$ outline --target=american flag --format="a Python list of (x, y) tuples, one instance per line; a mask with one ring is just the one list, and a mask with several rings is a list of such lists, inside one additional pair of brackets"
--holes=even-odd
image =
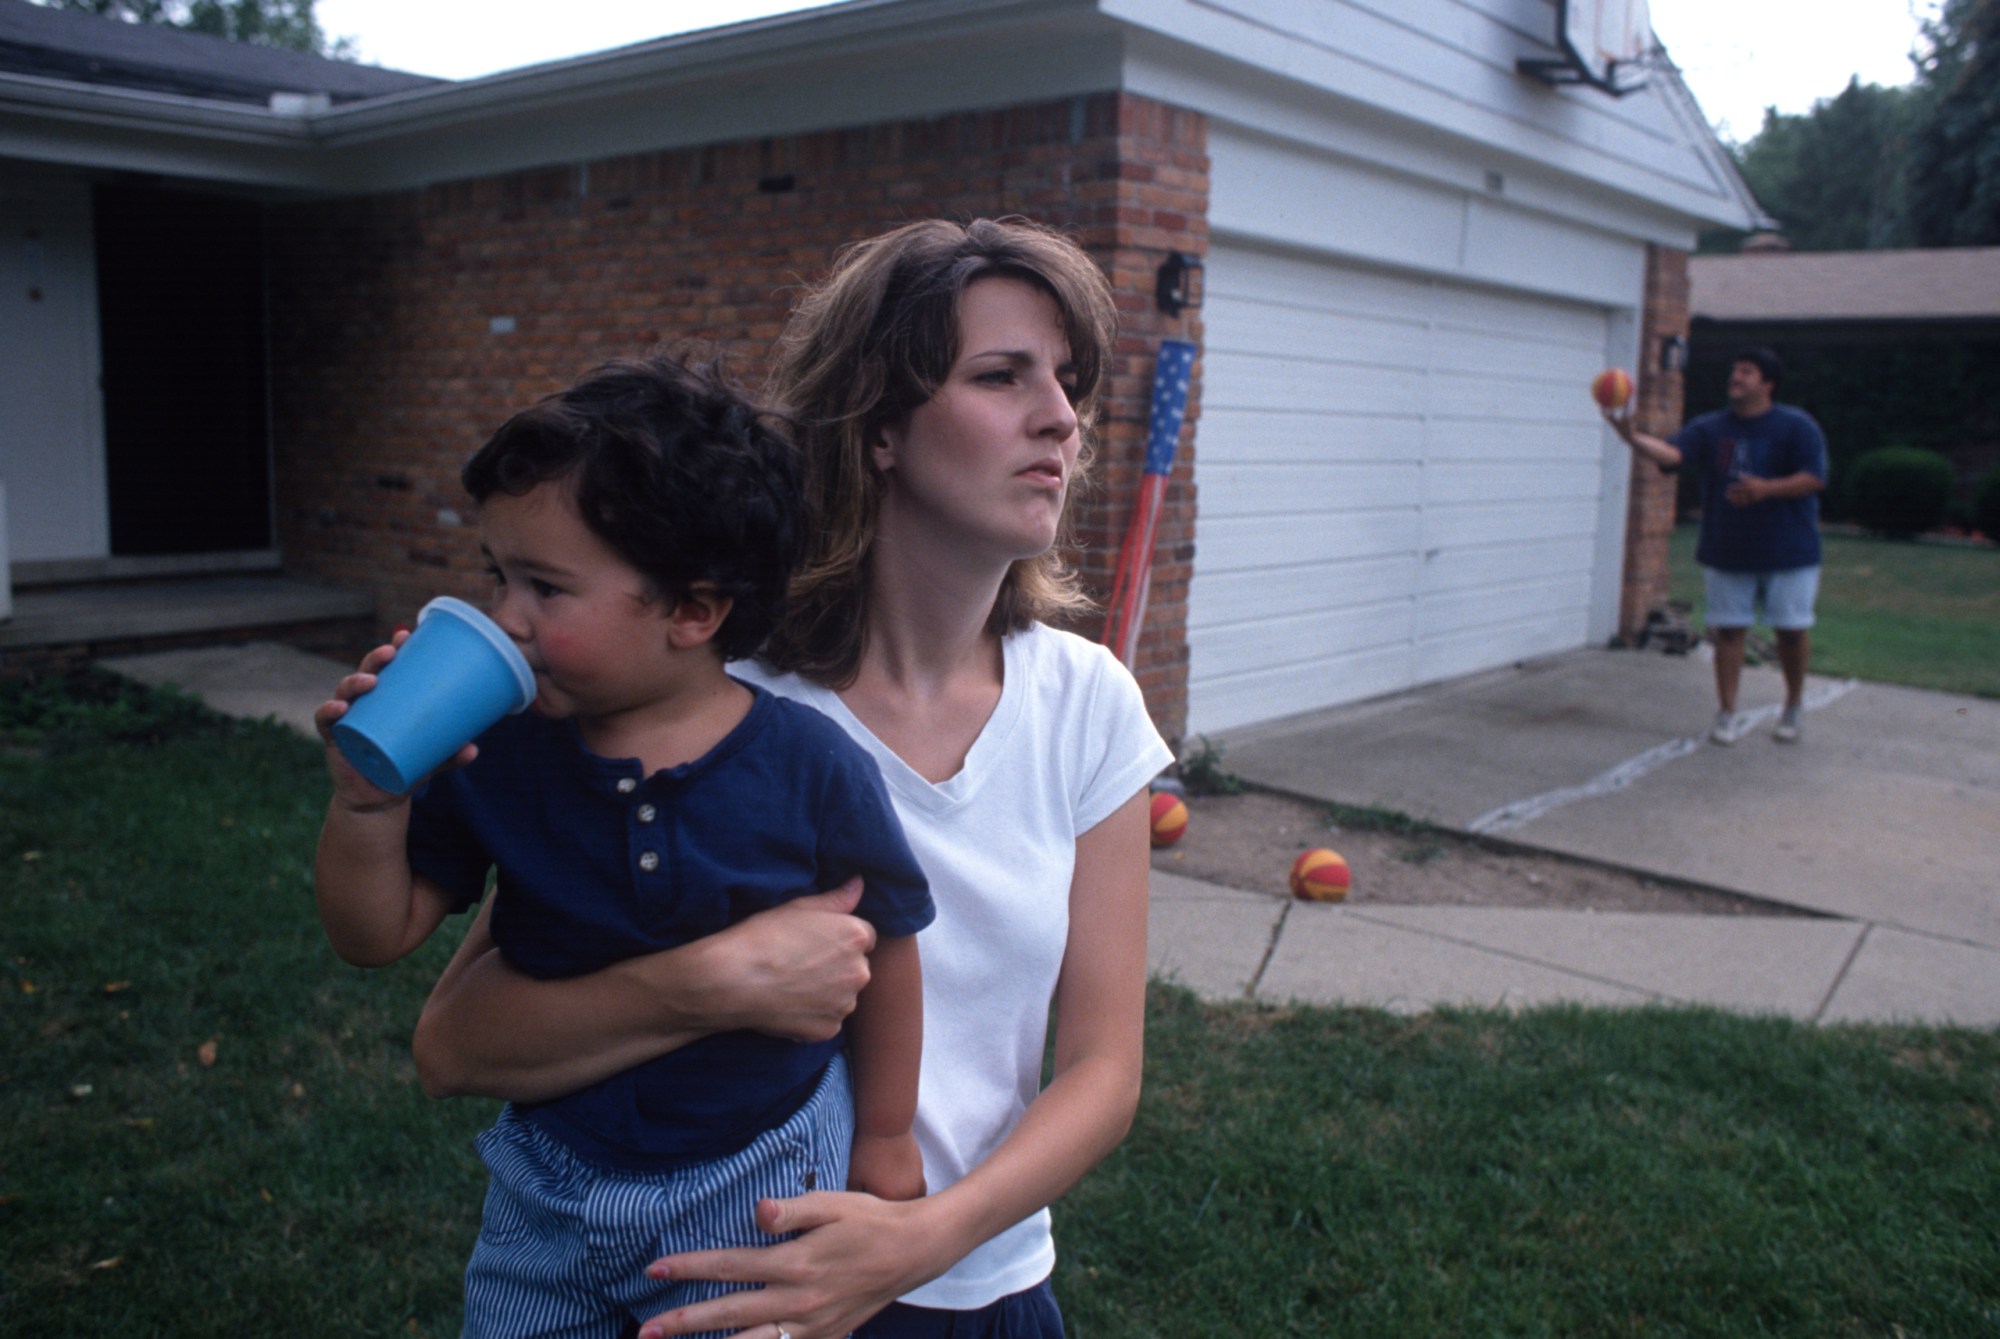
[(1187, 340), (1163, 339), (1156, 363), (1146, 451), (1137, 505), (1124, 539), (1108, 607), (1103, 640), (1128, 667), (1133, 665), (1147, 602), (1161, 503), (1172, 468), (1185, 416), (1196, 346)]

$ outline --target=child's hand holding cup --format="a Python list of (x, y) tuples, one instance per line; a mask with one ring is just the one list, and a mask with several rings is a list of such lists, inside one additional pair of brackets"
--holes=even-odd
[[(379, 794), (343, 794), (348, 803), (371, 807), (414, 790), (428, 775), (465, 754), (471, 741), (505, 716), (525, 710), (535, 697), (534, 673), (512, 640), (486, 616), (462, 600), (441, 596), (422, 608), (415, 630), (370, 653), (315, 715), (316, 724), (356, 774)], [(347, 791), (339, 768), (334, 768), (336, 791)], [(372, 688), (362, 681), (373, 675)]]

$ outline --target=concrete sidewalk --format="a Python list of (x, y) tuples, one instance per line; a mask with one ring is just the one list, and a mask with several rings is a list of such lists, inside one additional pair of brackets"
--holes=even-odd
[(1384, 1005), (1684, 1002), (1809, 1019), (2000, 1024), (2000, 703), (1872, 684), (1812, 680), (1803, 742), (1778, 745), (1768, 734), (1783, 687), (1775, 670), (1746, 669), (1740, 705), (1762, 715), (1759, 728), (1728, 749), (1701, 737), (1713, 711), (1712, 670), (1703, 658), (1591, 650), (1220, 736), (1223, 765), (1251, 783), (1309, 798), (1396, 809), (1447, 828), (1813, 910), (1820, 918), (1727, 918), (1435, 907), (1341, 908), (1288, 904), (1155, 878), (1156, 968), (1208, 994)]
[[(1310, 798), (1392, 808), (1446, 827), (1806, 908), (1817, 917), (1719, 917), (1477, 908), (1307, 905), (1154, 873), (1150, 967), (1210, 998), (1354, 1004), (1411, 1012), (1442, 1005), (1690, 1003), (1818, 1021), (1918, 1021), (2000, 1026), (2000, 703), (1888, 687), (1813, 681), (1803, 743), (1774, 745), (1765, 727), (1726, 749), (1697, 736), (1713, 712), (1710, 670), (1700, 659), (1586, 650), (1396, 697), (1222, 735), (1223, 764), (1252, 783)], [(174, 683), (233, 715), (276, 718), (310, 733), (310, 713), (349, 666), (266, 643), (125, 657), (106, 666), (149, 683)], [(1782, 695), (1775, 671), (1745, 671), (1744, 705), (1773, 704)]]

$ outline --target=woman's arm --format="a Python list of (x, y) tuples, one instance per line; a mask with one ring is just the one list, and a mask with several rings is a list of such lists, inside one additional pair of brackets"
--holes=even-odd
[(426, 1003), (412, 1042), (422, 1087), (432, 1096), (475, 1095), (536, 1102), (559, 1097), (715, 1032), (747, 1028), (807, 1042), (834, 1037), (868, 979), (867, 955), (875, 941), (873, 928), (851, 914), (861, 895), (858, 880), (828, 892), (802, 897), (678, 948), (614, 964), (587, 976), (552, 980), (531, 979), (508, 966), (493, 945), (488, 924), (493, 897), (488, 899)]
[(827, 1339), (845, 1334), (897, 1297), (941, 1274), (979, 1244), (1060, 1197), (1124, 1138), (1136, 1108), (1142, 1075), (1149, 840), (1146, 793), (1142, 791), (1078, 840), (1067, 946), (1055, 995), (1056, 1029), (1053, 1078), (1005, 1141), (963, 1180), (924, 1199), (894, 1204), (861, 1195), (822, 1192), (758, 1205), (758, 1224), (771, 1233), (800, 1232), (796, 1239), (770, 1248), (691, 1253), (656, 1262), (654, 1275), (762, 1284), (761, 1290), (741, 1291), (653, 1318), (640, 1332), (647, 1339), (714, 1329), (733, 1331), (781, 1323), (793, 1339)]

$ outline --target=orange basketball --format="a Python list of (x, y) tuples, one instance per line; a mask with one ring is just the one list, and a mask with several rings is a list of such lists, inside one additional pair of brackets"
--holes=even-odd
[(1152, 845), (1156, 847), (1169, 846), (1179, 840), (1187, 827), (1188, 813), (1186, 806), (1178, 796), (1162, 791), (1153, 794), (1150, 801), (1151, 833)]
[(1601, 407), (1608, 409), (1622, 408), (1630, 399), (1634, 388), (1630, 375), (1622, 369), (1613, 368), (1601, 372), (1591, 383), (1591, 396)]
[(1344, 858), (1332, 850), (1319, 848), (1306, 851), (1297, 858), (1291, 869), (1290, 884), (1295, 897), (1311, 901), (1341, 901), (1351, 888), (1351, 873)]

